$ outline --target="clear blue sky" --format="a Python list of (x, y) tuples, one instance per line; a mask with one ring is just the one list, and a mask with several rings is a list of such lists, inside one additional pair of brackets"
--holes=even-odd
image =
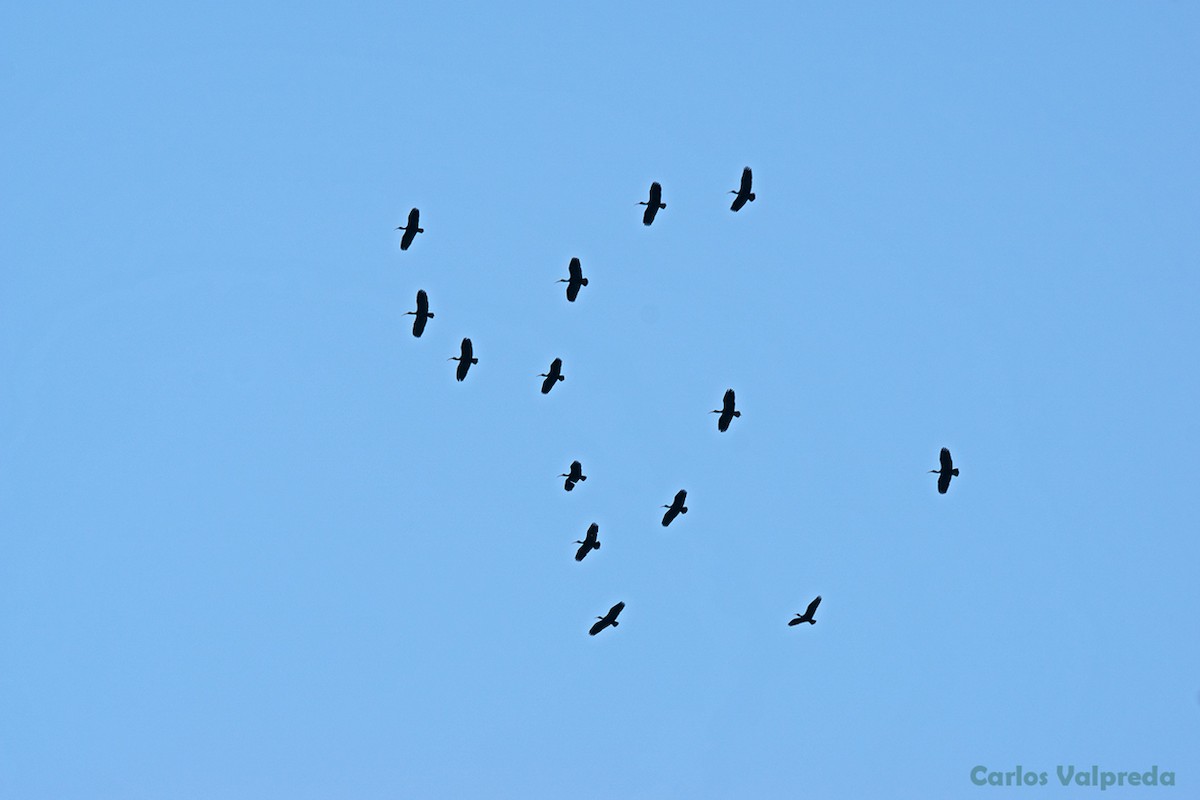
[[(1123, 792), (1188, 797), (1200, 783), (1200, 598), (1197, 266), (1200, 255), (1200, 11), (1191, 3), (462, 4), (9, 4), (0, 15), (0, 548), (0, 798), (925, 798), (1020, 794), (970, 784), (971, 767), (1174, 769), (1179, 788)], [(736, 215), (727, 209), (743, 165), (754, 167), (758, 200)], [(929, 473), (945, 445), (963, 470), (945, 497)], [(557, 283), (575, 255), (591, 281), (572, 306)], [(437, 316), (417, 341), (405, 316), (423, 287)], [(710, 412), (732, 386), (744, 415), (723, 435)], [(447, 359), (471, 336), (480, 362), (460, 385)], [(415, 205), (427, 232), (402, 254), (395, 229)], [(638, 205), (658, 179), (668, 208), (646, 229)], [(664, 531), (659, 507), (683, 487), (691, 511)], [(625, 600), (621, 628), (587, 637), (592, 618)], [(603, 548), (576, 564), (573, 541), (597, 521)], [(578, 457), (590, 480), (568, 496), (556, 476)], [(538, 376), (557, 355), (568, 379), (543, 397)], [(785, 626), (818, 593), (818, 625)], [(1050, 784), (1038, 796), (1087, 795)]]

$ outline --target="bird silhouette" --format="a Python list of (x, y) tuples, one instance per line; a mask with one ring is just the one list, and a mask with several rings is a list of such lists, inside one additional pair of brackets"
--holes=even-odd
[(680, 490), (675, 496), (672, 504), (661, 506), (668, 509), (665, 513), (662, 519), (662, 523), (663, 527), (667, 527), (679, 514), (686, 514), (688, 510), (684, 504), (687, 494), (686, 490)]
[(932, 470), (928, 472), (939, 475), (937, 486), (939, 493), (943, 494), (947, 493), (952, 476), (959, 476), (959, 469), (953, 467), (950, 451), (943, 447), (940, 452), (940, 470)]
[(752, 173), (751, 168), (747, 166), (743, 171), (740, 184), (740, 188), (729, 192), (737, 195), (730, 207), (733, 212), (737, 212), (744, 206), (746, 202), (754, 202), (756, 195), (751, 191), (752, 183)]
[(644, 225), (648, 226), (652, 224), (659, 209), (666, 209), (666, 204), (661, 202), (661, 185), (657, 182), (652, 182), (650, 189), (648, 202), (640, 200), (637, 204), (646, 206), (643, 218)]
[(434, 314), (428, 312), (428, 299), (425, 290), (418, 290), (416, 299), (417, 307), (417, 311), (405, 312), (405, 315), (415, 315), (413, 326), (413, 336), (419, 338), (422, 334), (425, 328), (427, 320), (434, 318)]
[(817, 596), (809, 605), (803, 615), (797, 613), (795, 618), (789, 621), (788, 626), (794, 626), (806, 622), (810, 624), (815, 624), (814, 613), (821, 601), (821, 596)]
[(451, 357), (447, 360), (455, 360), (459, 362), (456, 372), (456, 377), (459, 382), (463, 381), (467, 375), (470, 365), (478, 363), (478, 358), (473, 357), (473, 346), (470, 338), (464, 338), (461, 343), (461, 353), (459, 357)]
[(555, 358), (552, 363), (548, 373), (539, 374), (539, 376), (545, 378), (540, 391), (544, 394), (548, 394), (555, 384), (559, 381), (564, 381), (566, 377), (561, 374), (562, 361), (561, 358)]
[(589, 631), (589, 635), (594, 636), (601, 631), (610, 626), (615, 627), (619, 625), (617, 618), (625, 606), (625, 602), (618, 602), (602, 617), (596, 617), (599, 621), (593, 624)]
[(407, 226), (400, 226), (395, 229), (405, 231), (400, 244), (400, 249), (405, 252), (412, 243), (417, 233), (423, 233), (424, 229), (419, 227), (419, 210), (414, 207), (409, 213)]
[(600, 549), (600, 543), (598, 540), (598, 524), (592, 523), (588, 529), (584, 540), (576, 540), (576, 543), (581, 545), (578, 549), (574, 559), (577, 561), (582, 561), (588, 553), (595, 549)]
[(587, 477), (581, 473), (581, 463), (578, 461), (573, 461), (570, 467), (569, 473), (560, 474), (560, 477), (565, 477), (564, 487), (567, 492), (573, 491), (577, 482), (586, 481)]
[(735, 410), (735, 394), (733, 389), (728, 389), (724, 395), (723, 402), (723, 408), (720, 410), (714, 410), (710, 413), (716, 413), (720, 414), (718, 421), (718, 428), (720, 432), (724, 432), (728, 430), (731, 420), (735, 417), (740, 417), (742, 412)]
[(579, 258), (572, 258), (569, 264), (569, 279), (561, 279), (556, 282), (564, 282), (568, 283), (566, 290), (566, 296), (569, 302), (575, 302), (579, 292), (580, 286), (588, 286), (588, 279), (582, 276), (581, 264)]

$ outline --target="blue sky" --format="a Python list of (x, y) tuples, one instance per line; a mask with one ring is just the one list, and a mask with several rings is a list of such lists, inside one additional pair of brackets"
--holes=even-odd
[[(1051, 771), (1048, 797), (1089, 792), (1055, 785), (1056, 764), (1177, 771), (1177, 795), (1200, 782), (1197, 404), (1200, 15), (1189, 3), (1062, 3), (973, 4), (475, 4), (25, 5), (0, 11), (0, 186), (0, 796), (17, 798), (772, 797), (951, 797), (1019, 791), (973, 787), (972, 767)], [(743, 165), (753, 166), (758, 200), (735, 215), (727, 209)], [(944, 497), (929, 473), (945, 445), (963, 471)], [(571, 305), (556, 282), (578, 256), (591, 283)], [(723, 435), (710, 412), (732, 386), (744, 415)], [(668, 207), (648, 229), (636, 204), (657, 179)], [(469, 335), (480, 361), (460, 385), (448, 360)], [(415, 205), (426, 231), (402, 254), (395, 229)], [(659, 507), (686, 487), (690, 512), (664, 531)], [(436, 315), (419, 341), (409, 333), (418, 288)], [(589, 638), (590, 621), (623, 599), (621, 627)], [(576, 564), (573, 543), (595, 521), (604, 547)], [(569, 495), (557, 477), (576, 458), (590, 479)], [(567, 379), (543, 397), (538, 376), (558, 356)], [(785, 626), (818, 593), (817, 626)]]

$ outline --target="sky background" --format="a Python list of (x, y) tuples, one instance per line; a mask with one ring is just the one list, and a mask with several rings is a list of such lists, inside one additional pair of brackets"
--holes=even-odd
[[(1177, 772), (1178, 789), (1123, 789), (1124, 795), (1187, 795), (1200, 784), (1200, 492), (1197, 355), (1200, 229), (1200, 9), (1189, 3), (508, 3), (45, 4), (7, 4), (0, 13), (0, 781), (0, 798), (607, 798), (1092, 796), (1056, 785), (1056, 764)], [(1051, 772), (1040, 790), (976, 789), (972, 767), (1013, 768)], [(929, 473), (945, 445), (963, 472), (942, 497)], [(728, 207), (744, 164), (753, 167), (758, 200), (734, 215)], [(591, 283), (571, 305), (558, 282), (577, 255)], [(435, 317), (420, 340), (410, 332), (416, 290), (427, 290)], [(460, 385), (448, 360), (466, 335), (480, 360)], [(713, 410), (732, 386), (744, 415), (719, 435)], [(667, 207), (647, 229), (636, 204), (657, 179)], [(404, 253), (395, 228), (416, 205), (426, 232)], [(691, 510), (664, 531), (659, 507), (683, 487)], [(578, 564), (573, 543), (595, 521), (603, 547)], [(621, 599), (621, 626), (589, 638), (588, 625)], [(569, 495), (556, 476), (579, 458), (589, 480)], [(558, 356), (567, 379), (543, 397), (538, 376)], [(785, 624), (820, 593), (816, 626)]]

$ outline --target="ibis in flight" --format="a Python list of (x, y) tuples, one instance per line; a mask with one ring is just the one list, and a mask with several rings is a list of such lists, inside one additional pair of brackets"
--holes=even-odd
[(577, 561), (582, 561), (588, 553), (595, 549), (600, 549), (600, 543), (598, 540), (598, 524), (592, 523), (588, 529), (584, 540), (576, 540), (576, 543), (581, 545), (578, 549), (574, 559)]
[(548, 394), (553, 386), (559, 381), (564, 381), (566, 377), (561, 374), (562, 361), (561, 358), (555, 358), (551, 364), (549, 373), (538, 374), (546, 379), (542, 383), (541, 393)]
[(478, 358), (473, 357), (473, 347), (470, 338), (463, 338), (461, 345), (461, 353), (459, 357), (451, 357), (447, 360), (454, 360), (459, 361), (456, 373), (456, 377), (459, 382), (464, 380), (471, 365), (478, 363)]
[(413, 207), (409, 213), (407, 226), (400, 226), (396, 229), (405, 231), (400, 244), (400, 249), (405, 252), (412, 243), (417, 233), (423, 233), (424, 229), (419, 227), (419, 210)]
[(415, 315), (413, 326), (413, 336), (419, 338), (422, 334), (425, 328), (427, 320), (434, 318), (435, 314), (428, 312), (428, 299), (425, 290), (419, 290), (416, 298), (417, 310), (413, 312), (405, 312), (405, 315)]
[(675, 496), (672, 504), (661, 506), (668, 509), (665, 513), (662, 519), (662, 523), (663, 527), (667, 527), (679, 514), (686, 514), (688, 510), (684, 504), (687, 494), (686, 490), (680, 490)]
[(615, 627), (619, 625), (617, 618), (625, 606), (625, 602), (618, 602), (602, 617), (596, 617), (599, 621), (593, 624), (588, 634), (593, 636), (610, 626)]
[(577, 460), (572, 462), (569, 473), (560, 474), (560, 477), (565, 477), (564, 488), (568, 492), (573, 491), (577, 482), (586, 481), (587, 477), (581, 473), (581, 463)]
[(588, 279), (582, 276), (581, 264), (579, 258), (573, 257), (569, 264), (569, 279), (561, 279), (557, 282), (565, 282), (569, 284), (566, 290), (566, 296), (569, 302), (575, 302), (581, 286), (588, 286)]
[(959, 468), (953, 467), (950, 451), (943, 447), (940, 452), (940, 470), (931, 470), (930, 472), (939, 475), (937, 486), (939, 493), (943, 494), (947, 493), (952, 476), (959, 476)]
[(735, 417), (740, 417), (742, 412), (735, 410), (735, 394), (733, 389), (728, 389), (724, 395), (723, 402), (723, 408), (720, 410), (714, 410), (710, 413), (716, 413), (720, 414), (718, 421), (718, 428), (720, 432), (724, 432), (728, 430), (731, 420)]
[(731, 206), (731, 210), (735, 212), (739, 211), (747, 202), (754, 202), (756, 195), (751, 191), (752, 185), (752, 173), (751, 168), (747, 166), (743, 171), (739, 189), (728, 192), (737, 194)]
[(803, 615), (797, 613), (795, 618), (789, 621), (788, 626), (794, 626), (806, 622), (810, 624), (815, 624), (814, 613), (821, 601), (821, 597), (817, 596), (808, 606)]
[(661, 202), (661, 185), (657, 182), (652, 182), (650, 189), (648, 202), (639, 201), (637, 204), (646, 206), (643, 218), (644, 225), (648, 226), (652, 224), (659, 209), (666, 209), (666, 204)]

